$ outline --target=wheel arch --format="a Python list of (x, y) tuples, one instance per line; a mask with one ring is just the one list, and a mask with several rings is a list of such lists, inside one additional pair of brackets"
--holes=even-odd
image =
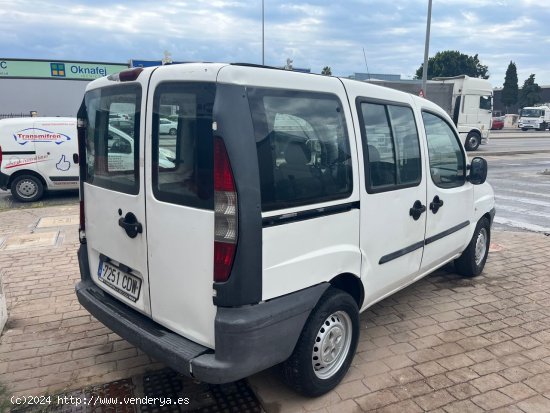
[(25, 169), (23, 170), (19, 170), (10, 175), (10, 177), (7, 184), (7, 188), (11, 190), (11, 185), (14, 180), (18, 177), (24, 175), (31, 175), (39, 179), (43, 185), (46, 190), (48, 187), (47, 183), (42, 175), (37, 172), (32, 170)]
[(361, 308), (364, 301), (365, 295), (364, 288), (363, 284), (361, 280), (358, 276), (351, 273), (343, 273), (336, 276), (329, 281), (332, 287), (339, 289), (349, 294), (355, 301), (359, 309)]
[(493, 223), (494, 217), (495, 216), (490, 213), (491, 212), (487, 212), (483, 215), (482, 215), (478, 221), (478, 223), (481, 219), (486, 218), (489, 222), (491, 224)]

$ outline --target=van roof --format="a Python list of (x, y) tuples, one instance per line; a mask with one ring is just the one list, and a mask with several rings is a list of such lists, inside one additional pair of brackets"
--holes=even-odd
[(0, 119), (0, 125), (5, 126), (16, 124), (31, 123), (31, 122), (36, 123), (76, 123), (76, 117), (18, 117), (16, 118), (10, 118)]
[[(423, 106), (435, 109), (439, 109), (439, 107), (427, 100), (408, 93), (362, 81), (343, 77), (321, 75), (316, 73), (308, 73), (286, 70), (282, 68), (268, 66), (249, 63), (225, 63), (203, 62), (186, 62), (166, 65), (149, 67), (143, 68), (143, 73), (150, 75), (152, 71), (171, 72), (176, 76), (180, 73), (188, 72), (191, 68), (192, 72), (198, 69), (209, 69), (218, 72), (223, 68), (224, 70), (230, 68), (235, 71), (233, 76), (229, 76), (231, 83), (248, 82), (248, 78), (241, 76), (249, 71), (272, 71), (280, 76), (286, 73), (290, 76), (296, 78), (300, 77), (304, 79), (308, 79), (307, 83), (311, 85), (317, 82), (334, 82), (335, 78), (347, 85), (354, 84), (360, 85), (365, 90), (382, 91), (395, 97), (410, 95)], [(88, 84), (87, 90), (94, 89), (100, 87), (111, 85), (113, 82), (106, 77), (94, 80)]]

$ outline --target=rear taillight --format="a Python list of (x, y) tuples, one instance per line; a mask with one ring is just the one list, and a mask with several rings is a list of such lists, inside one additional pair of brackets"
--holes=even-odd
[(0, 145), (0, 166), (1, 168), (2, 160), (2, 148)]
[(214, 260), (214, 282), (224, 282), (228, 280), (232, 267), (236, 249), (238, 237), (238, 218), (237, 195), (234, 179), (228, 155), (223, 140), (217, 136), (214, 140), (214, 203), (215, 219)]

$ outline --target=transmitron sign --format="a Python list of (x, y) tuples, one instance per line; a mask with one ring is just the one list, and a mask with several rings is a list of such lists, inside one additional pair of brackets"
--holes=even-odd
[(65, 61), (25, 60), (4, 59), (0, 58), (0, 78), (41, 78), (60, 79), (83, 80), (90, 80), (116, 73), (128, 68), (126, 64)]

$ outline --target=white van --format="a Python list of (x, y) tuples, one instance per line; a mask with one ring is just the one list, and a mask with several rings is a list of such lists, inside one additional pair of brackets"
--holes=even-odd
[[(360, 330), (359, 312), (453, 260), (457, 272), (467, 277), (481, 274), (487, 257), (494, 211), (494, 194), (486, 182), (487, 164), (481, 157), (469, 161), (451, 118), (434, 103), (402, 92), (351, 80), (245, 65), (196, 63), (133, 69), (90, 82), (78, 115), (81, 183), (80, 263), (81, 279), (75, 290), (81, 304), (108, 327), (155, 358), (186, 375), (211, 383), (231, 382), (280, 363), (286, 383), (305, 395), (318, 396), (335, 387), (346, 373), (355, 353)], [(119, 104), (131, 108), (137, 121), (133, 134), (134, 163), (125, 170), (112, 170), (104, 160), (109, 153), (108, 132), (111, 110)], [(160, 120), (173, 113), (178, 115), (176, 135), (161, 135)], [(166, 148), (174, 152), (173, 167), (162, 167), (159, 153)]]
[(77, 154), (77, 134), (75, 118), (46, 117), (38, 118), (39, 117), (0, 119), (0, 188), (5, 190), (10, 189), (15, 199), (24, 202), (35, 201), (41, 198), (45, 190), (78, 189), (79, 167), (74, 163), (73, 156)]
[[(0, 188), (5, 190), (10, 189), (16, 199), (23, 202), (35, 201), (41, 198), (45, 190), (61, 190), (78, 189), (79, 173), (78, 166), (74, 163), (77, 158), (78, 150), (76, 118), (21, 118), (0, 120)], [(109, 153), (108, 160), (110, 169), (119, 169), (124, 170), (133, 165), (133, 138), (115, 126), (109, 125), (109, 133), (108, 137)], [(160, 165), (167, 168), (174, 167), (172, 160), (176, 157), (171, 150), (163, 148), (160, 155)], [(111, 123), (117, 124), (118, 118)]]

